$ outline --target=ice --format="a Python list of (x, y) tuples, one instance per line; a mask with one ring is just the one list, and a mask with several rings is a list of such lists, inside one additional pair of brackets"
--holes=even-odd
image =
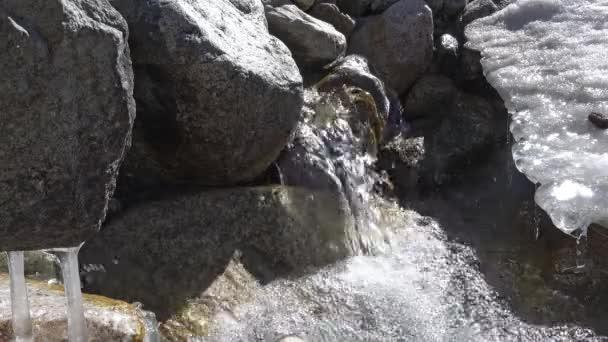
[(8, 252), (8, 262), (10, 277), (11, 303), (12, 315), (13, 332), (16, 342), (29, 342), (33, 341), (32, 326), (30, 315), (27, 291), (24, 273), (24, 253), (21, 251)]
[(593, 222), (608, 227), (608, 130), (600, 130), (586, 119), (591, 112), (608, 113), (608, 0), (518, 0), (491, 16), (477, 20), (468, 26), (465, 31), (469, 46), (481, 51), (483, 68), (488, 81), (500, 94), (512, 115), (511, 131), (514, 137), (513, 156), (517, 166), (532, 181), (540, 184), (536, 193), (536, 201), (550, 216), (557, 227), (572, 235), (584, 235), (588, 226)]
[(64, 285), (64, 289), (67, 300), (68, 336), (69, 342), (87, 342), (87, 337), (86, 322), (84, 314), (78, 263), (78, 252), (80, 247), (73, 247), (75, 248), (57, 249), (52, 252), (57, 255), (60, 261)]

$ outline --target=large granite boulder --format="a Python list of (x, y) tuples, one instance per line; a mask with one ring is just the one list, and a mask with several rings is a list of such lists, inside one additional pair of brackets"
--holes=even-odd
[(90, 270), (82, 275), (85, 290), (111, 297), (140, 302), (164, 319), (177, 312), (184, 306), (187, 299), (198, 296), (223, 272), (236, 250), (246, 250), (249, 255), (256, 255), (256, 261), (248, 263), (257, 270), (262, 264), (269, 265), (265, 269), (274, 272), (300, 271), (309, 266), (320, 266), (340, 259), (352, 254), (349, 232), (353, 230), (352, 220), (332, 193), (300, 188), (275, 186), (271, 187), (226, 189), (197, 193), (183, 194), (134, 206), (107, 222), (99, 234), (84, 244), (80, 251), (80, 262)]
[(428, 67), (432, 61), (433, 45), (433, 20), (431, 12), (422, 0), (401, 0), (390, 7), (380, 15), (368, 18), (352, 33), (349, 43), (349, 53), (360, 54), (368, 58), (369, 62), (375, 67), (380, 77), (384, 80), (386, 84), (400, 94), (406, 91), (413, 83)]
[(127, 40), (127, 23), (105, 0), (53, 0), (45, 1), (23, 0), (5, 0), (0, 7), (0, 62), (1, 67), (0, 100), (2, 111), (0, 125), (0, 250), (21, 250), (73, 246), (77, 245), (98, 230), (105, 216), (108, 199), (112, 195), (119, 167), (129, 141), (135, 113), (135, 103), (133, 99), (133, 78)]
[(298, 65), (305, 69), (312, 69), (322, 67), (332, 62), (345, 53), (347, 41), (344, 35), (336, 30), (332, 25), (316, 18), (304, 12), (294, 5), (284, 5), (277, 7), (266, 7), (266, 15), (270, 32), (284, 42), (290, 49)]
[[(109, 341), (132, 342), (157, 341), (158, 334), (154, 315), (141, 310), (136, 306), (120, 301), (100, 296), (84, 294), (83, 298), (84, 312), (87, 323), (88, 342), (104, 342)], [(55, 285), (49, 285), (43, 282), (28, 280), (27, 283), (30, 311), (33, 324), (33, 333), (35, 341), (54, 342), (60, 342), (67, 341), (67, 311), (66, 300), (62, 287)], [(12, 341), (11, 308), (9, 274), (0, 273), (0, 341)]]
[[(262, 173), (278, 155), (299, 119), (302, 102), (302, 79), (289, 51), (279, 40), (268, 33), (262, 4), (258, 1), (246, 0), (208, 0), (200, 1), (180, 0), (172, 2), (116, 0), (112, 2), (128, 21), (131, 32), (130, 41), (136, 81), (135, 94), (138, 112), (136, 126), (141, 133), (135, 138), (144, 140), (142, 149), (136, 149), (129, 159), (154, 161), (163, 179), (174, 181), (187, 181), (210, 185), (224, 185), (252, 179)], [(124, 171), (135, 175), (149, 172), (134, 162), (135, 168)], [(139, 151), (145, 156), (135, 155)]]

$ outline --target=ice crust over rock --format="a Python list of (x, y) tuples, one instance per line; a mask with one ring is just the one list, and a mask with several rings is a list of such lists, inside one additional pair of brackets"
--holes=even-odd
[(480, 50), (485, 75), (490, 84), (499, 92), (512, 116), (511, 131), (514, 137), (513, 156), (517, 166), (531, 181), (541, 184), (536, 193), (536, 201), (550, 216), (557, 227), (570, 234), (585, 233), (589, 224), (596, 222), (608, 228), (608, 131), (595, 127), (587, 118), (591, 112), (608, 113), (608, 0), (518, 0), (491, 16), (474, 21), (465, 30), (470, 47)]

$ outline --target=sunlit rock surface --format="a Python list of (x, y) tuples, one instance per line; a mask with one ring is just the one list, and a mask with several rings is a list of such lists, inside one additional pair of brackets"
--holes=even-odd
[(511, 131), (515, 140), (513, 154), (518, 168), (534, 182), (541, 184), (536, 193), (536, 201), (550, 216), (557, 227), (570, 234), (585, 233), (587, 226), (593, 222), (608, 226), (608, 131), (595, 127), (587, 118), (591, 112), (608, 112), (608, 7), (608, 0), (519, 0), (489, 17), (475, 21), (466, 28), (470, 46), (482, 52), (482, 63), (487, 80), (497, 89), (512, 114)]
[[(149, 339), (152, 333), (146, 328), (148, 324), (155, 325), (145, 313), (131, 304), (99, 296), (84, 295), (84, 305), (89, 337), (89, 341), (154, 341)], [(62, 287), (55, 285), (48, 285), (44, 282), (28, 281), (28, 294), (35, 341), (52, 342), (67, 341), (66, 300)], [(0, 341), (12, 341), (11, 314), (11, 306), (8, 274), (0, 273)]]

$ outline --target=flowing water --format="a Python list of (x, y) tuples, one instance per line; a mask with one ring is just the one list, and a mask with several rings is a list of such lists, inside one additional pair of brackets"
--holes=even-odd
[(33, 341), (32, 328), (32, 324), (30, 316), (29, 305), (24, 273), (24, 253), (21, 251), (8, 252), (8, 262), (10, 278), (11, 301), (13, 332), (17, 342), (28, 342)]

